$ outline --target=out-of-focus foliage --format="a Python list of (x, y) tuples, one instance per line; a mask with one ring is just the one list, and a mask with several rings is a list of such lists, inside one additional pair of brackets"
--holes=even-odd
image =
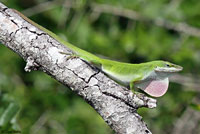
[[(21, 11), (26, 15), (31, 15), (30, 18), (41, 25), (49, 29), (63, 38), (81, 48), (96, 54), (118, 60), (133, 63), (143, 62), (160, 59), (169, 61), (180, 65), (184, 67), (183, 75), (188, 74), (196, 80), (196, 86), (190, 86), (189, 81), (182, 81), (181, 84), (170, 83), (169, 89), (166, 95), (158, 99), (158, 105), (156, 109), (139, 109), (139, 112), (144, 118), (153, 133), (160, 133), (164, 134), (171, 133), (176, 124), (176, 120), (182, 116), (185, 110), (189, 107), (199, 110), (200, 103), (194, 103), (192, 102), (199, 94), (200, 58), (200, 44), (199, 33), (187, 29), (184, 33), (176, 30), (185, 28), (185, 24), (190, 27), (194, 27), (195, 30), (200, 31), (200, 2), (193, 0), (121, 0), (50, 0), (0, 0), (9, 7)], [(83, 100), (74, 93), (45, 74), (41, 72), (35, 72), (27, 73), (23, 70), (25, 63), (20, 57), (1, 45), (0, 48), (0, 82), (1, 98), (5, 94), (14, 98), (9, 102), (1, 102), (0, 115), (13, 103), (13, 99), (20, 105), (20, 111), (17, 115), (17, 124), (23, 133), (38, 134), (52, 134), (56, 133), (79, 134), (109, 134), (114, 133), (110, 129), (97, 113)], [(114, 6), (118, 11), (128, 9), (136, 12), (144, 19), (130, 19), (127, 14), (120, 15), (114, 10), (108, 14), (101, 6)], [(169, 22), (175, 25), (176, 29), (170, 29), (167, 27)], [(164, 20), (164, 25), (159, 26), (160, 24), (158, 20)], [(99, 9), (98, 13), (94, 9)]]
[(7, 94), (2, 94), (0, 100), (1, 98), (0, 113), (0, 132), (5, 131), (5, 132), (8, 131), (16, 131), (20, 129), (16, 121), (16, 116), (19, 110), (19, 106), (17, 102), (15, 102), (15, 100)]

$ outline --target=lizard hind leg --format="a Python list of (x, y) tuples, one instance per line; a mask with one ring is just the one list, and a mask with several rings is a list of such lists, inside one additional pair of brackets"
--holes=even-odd
[(69, 55), (67, 58), (67, 60), (76, 58), (80, 58), (79, 57), (77, 54), (73, 53), (60, 52), (58, 52), (65, 55)]
[(90, 64), (96, 65), (97, 67), (101, 66), (102, 62), (101, 64), (101, 59), (89, 53), (85, 53), (87, 54), (83, 53), (80, 55), (73, 52), (73, 53), (60, 52), (61, 54), (70, 55), (67, 57), (67, 61), (69, 59), (79, 58), (85, 61)]

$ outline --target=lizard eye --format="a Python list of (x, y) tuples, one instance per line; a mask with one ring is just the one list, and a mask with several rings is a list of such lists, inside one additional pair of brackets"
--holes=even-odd
[(168, 64), (165, 65), (168, 67), (170, 67), (170, 65)]

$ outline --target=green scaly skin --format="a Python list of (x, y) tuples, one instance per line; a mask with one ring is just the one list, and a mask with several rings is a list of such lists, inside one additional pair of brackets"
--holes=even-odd
[(100, 58), (96, 56), (69, 43), (62, 39), (52, 32), (29, 19), (19, 12), (15, 10), (14, 11), (18, 14), (22, 17), (22, 18), (30, 23), (36, 27), (47, 33), (53, 38), (55, 39), (62, 44), (66, 45), (68, 48), (72, 50), (74, 54), (72, 56), (74, 55), (79, 57), (84, 60), (90, 63), (96, 64), (101, 66), (102, 71), (115, 80), (124, 85), (130, 85), (130, 89), (134, 92), (134, 84), (143, 81), (150, 79), (156, 79), (157, 75), (153, 74), (155, 72), (162, 72), (168, 74), (181, 71), (182, 67), (171, 63), (166, 61), (160, 61), (162, 60), (157, 61), (145, 62), (147, 63), (134, 64), (119, 62), (111, 60)]

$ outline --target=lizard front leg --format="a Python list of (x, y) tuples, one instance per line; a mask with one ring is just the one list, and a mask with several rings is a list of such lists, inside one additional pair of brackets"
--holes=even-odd
[(141, 81), (143, 77), (141, 75), (140, 77), (134, 78), (134, 79), (130, 81), (129, 86), (130, 86), (130, 90), (134, 93), (139, 93), (134, 90), (134, 84), (140, 81), (140, 79)]

